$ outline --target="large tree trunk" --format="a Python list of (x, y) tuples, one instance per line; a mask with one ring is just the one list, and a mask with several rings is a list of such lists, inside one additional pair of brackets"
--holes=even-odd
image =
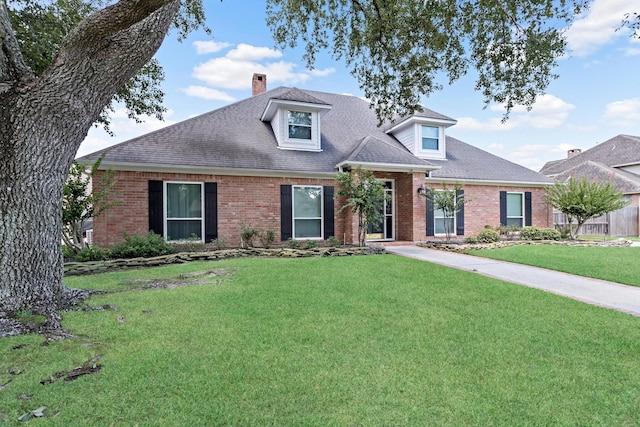
[(83, 296), (64, 287), (63, 280), (63, 262), (61, 250), (61, 203), (64, 184), (76, 151), (92, 125), (111, 98), (157, 51), (180, 5), (180, 0), (123, 0), (90, 16), (68, 35), (51, 67), (41, 77), (35, 78), (25, 66), (10, 28), (5, 4), (0, 0), (0, 317), (8, 317), (23, 309), (47, 316), (50, 327), (60, 328), (58, 310), (75, 302)]

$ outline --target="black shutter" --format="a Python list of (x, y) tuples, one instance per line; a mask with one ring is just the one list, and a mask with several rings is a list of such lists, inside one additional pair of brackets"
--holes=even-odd
[(426, 236), (435, 236), (435, 224), (434, 209), (433, 202), (429, 196), (431, 191), (432, 190), (427, 190), (428, 193), (426, 198)]
[(218, 238), (218, 230), (217, 195), (217, 183), (213, 182), (205, 182), (204, 187), (204, 193), (205, 237), (205, 243), (211, 242), (213, 240)]
[(149, 180), (148, 183), (148, 200), (149, 222), (149, 230), (159, 235), (164, 236), (164, 227), (163, 204), (163, 181)]
[(525, 226), (531, 226), (532, 224), (532, 193), (530, 192), (525, 192), (525, 210), (524, 214), (525, 218)]
[(281, 204), (281, 241), (284, 242), (292, 238), (292, 185), (281, 185), (281, 196), (280, 200)]
[(335, 237), (334, 224), (334, 186), (323, 186), (324, 209), (323, 213), (324, 225), (324, 239), (331, 237)]
[(500, 225), (502, 225), (506, 226), (507, 224), (507, 192), (505, 191), (500, 191)]
[[(456, 235), (460, 236), (464, 236), (464, 204), (462, 204), (459, 209), (456, 215)], [(459, 200), (464, 199), (464, 190), (456, 190), (456, 202)]]

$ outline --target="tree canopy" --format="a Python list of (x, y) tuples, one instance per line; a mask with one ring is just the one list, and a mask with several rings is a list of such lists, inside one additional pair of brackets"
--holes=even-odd
[(586, 178), (579, 179), (572, 176), (567, 182), (556, 181), (553, 186), (546, 189), (546, 196), (549, 204), (566, 215), (568, 220), (570, 237), (574, 240), (579, 235), (583, 225), (588, 219), (600, 216), (619, 209), (627, 205), (628, 201), (624, 200), (623, 195), (611, 182), (590, 181)]
[[(104, 0), (7, 0), (10, 21), (15, 33), (25, 64), (38, 76), (45, 72), (53, 61), (59, 50), (64, 37), (85, 18), (91, 13), (102, 8), (108, 3)], [(110, 123), (110, 114), (114, 112), (117, 104), (124, 104), (128, 117), (138, 122), (142, 122), (145, 115), (154, 116), (161, 121), (167, 109), (163, 106), (164, 94), (161, 85), (164, 79), (163, 66), (155, 59), (151, 59), (124, 85), (114, 94), (109, 104), (105, 106), (96, 123), (103, 126), (106, 131), (111, 134)], [(201, 0), (183, 2), (181, 14), (176, 15), (173, 26), (179, 31), (178, 37), (183, 38), (192, 30), (204, 25), (204, 15)]]
[(557, 59), (565, 54), (566, 43), (562, 33), (578, 13), (585, 9), (589, 0), (460, 0), (454, 1), (432, 0), (405, 0), (391, 1), (369, 0), (267, 0), (267, 19), (275, 39), (281, 47), (296, 46), (300, 41), (305, 47), (307, 64), (312, 66), (319, 50), (329, 49), (337, 59), (344, 59), (381, 118), (412, 113), (418, 107), (421, 95), (427, 95), (442, 88), (442, 80), (454, 82), (473, 68), (479, 72), (475, 88), (482, 93), (486, 103), (503, 103), (508, 111), (515, 105), (532, 106), (538, 94), (543, 93), (551, 80), (557, 76), (553, 72)]

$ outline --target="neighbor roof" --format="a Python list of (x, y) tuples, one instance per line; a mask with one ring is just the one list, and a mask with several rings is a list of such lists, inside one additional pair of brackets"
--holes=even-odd
[[(447, 160), (425, 160), (416, 157), (392, 135), (385, 132), (390, 125), (378, 127), (378, 119), (368, 102), (358, 97), (284, 87), (280, 87), (264, 93), (175, 124), (86, 156), (79, 160), (91, 161), (106, 153), (101, 166), (134, 169), (156, 169), (173, 168), (211, 170), (237, 170), (241, 173), (269, 173), (334, 174), (339, 166), (361, 166), (377, 170), (432, 171), (432, 176), (460, 180), (489, 180), (507, 182), (550, 183), (547, 177), (455, 139), (447, 136), (446, 149)], [(267, 105), (276, 100), (294, 101), (329, 107), (321, 120), (321, 152), (289, 150), (280, 149), (270, 123), (260, 120)], [(454, 122), (451, 118), (427, 109), (417, 113), (421, 117)]]
[(555, 176), (554, 179), (562, 182), (567, 181), (570, 177), (574, 177), (578, 178), (587, 177), (591, 180), (596, 180), (600, 182), (610, 182), (621, 191), (626, 194), (631, 194), (640, 193), (640, 176), (626, 171), (610, 167), (598, 162), (586, 161), (562, 173)]
[(640, 163), (640, 137), (628, 135), (618, 135), (574, 156), (566, 159), (553, 161), (546, 163), (540, 171), (543, 175), (553, 176), (566, 171), (586, 161), (594, 161), (610, 167)]

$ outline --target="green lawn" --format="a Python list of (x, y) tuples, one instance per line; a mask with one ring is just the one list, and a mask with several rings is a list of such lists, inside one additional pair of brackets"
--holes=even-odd
[(468, 251), (468, 254), (540, 267), (588, 277), (611, 281), (634, 286), (640, 286), (640, 247), (590, 247), (555, 245), (516, 245), (509, 247)]
[[(176, 276), (181, 273), (223, 268), (232, 270), (223, 281), (164, 290), (133, 291), (95, 296), (89, 302), (93, 305), (116, 304), (118, 311), (69, 312), (64, 315), (64, 326), (83, 338), (41, 345), (42, 337), (29, 336), (0, 339), (0, 385), (13, 379), (0, 393), (0, 425), (16, 425), (19, 416), (29, 410), (47, 405), (47, 418), (27, 422), (37, 426), (134, 425), (148, 426), (275, 425), (448, 425), (640, 425), (640, 319), (533, 289), (497, 281), (482, 276), (391, 255), (361, 257), (286, 259), (245, 259), (185, 265), (68, 279), (68, 285), (113, 289), (133, 279)], [(59, 371), (69, 370), (100, 354), (102, 371), (69, 382), (39, 383)], [(34, 396), (29, 400), (16, 398), (22, 394)]]

